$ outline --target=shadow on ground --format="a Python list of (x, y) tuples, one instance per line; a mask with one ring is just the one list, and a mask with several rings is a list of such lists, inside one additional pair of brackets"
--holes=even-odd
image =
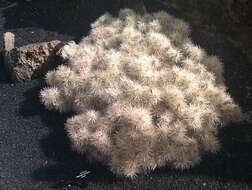
[(41, 120), (45, 127), (47, 127), (50, 132), (48, 136), (40, 140), (40, 146), (41, 150), (44, 154), (54, 164), (49, 164), (49, 166), (43, 167), (35, 171), (31, 174), (32, 178), (39, 181), (45, 181), (53, 184), (52, 187), (58, 188), (62, 188), (69, 185), (74, 185), (82, 187), (85, 187), (85, 180), (77, 180), (75, 177), (81, 172), (86, 170), (92, 172), (88, 175), (88, 179), (92, 181), (101, 181), (105, 183), (110, 183), (111, 178), (112, 174), (108, 169), (98, 163), (91, 163), (87, 161), (84, 156), (81, 156), (76, 153), (71, 151), (69, 140), (65, 132), (64, 128), (64, 124), (67, 118), (71, 117), (72, 113), (60, 113), (52, 111), (45, 110), (39, 99), (39, 92), (45, 85), (41, 80), (36, 86), (30, 89), (23, 94), (27, 99), (23, 102), (19, 112), (24, 117), (28, 117), (39, 116)]

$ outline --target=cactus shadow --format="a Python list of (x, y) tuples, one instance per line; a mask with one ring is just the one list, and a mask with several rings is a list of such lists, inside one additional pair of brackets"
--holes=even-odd
[(175, 173), (180, 176), (194, 176), (196, 180), (196, 178), (201, 178), (205, 176), (207, 178), (216, 180), (223, 183), (227, 183), (232, 181), (247, 184), (251, 184), (252, 182), (251, 171), (252, 161), (252, 154), (250, 150), (252, 145), (252, 128), (248, 125), (233, 125), (228, 126), (220, 131), (219, 138), (221, 143), (221, 147), (220, 151), (216, 154), (203, 155), (201, 163), (193, 168), (182, 171), (178, 171), (171, 169), (167, 167), (159, 169), (153, 172), (158, 176), (161, 176), (168, 173)]
[[(64, 128), (64, 124), (67, 118), (71, 117), (74, 114), (70, 113), (60, 113), (46, 110), (39, 100), (39, 93), (41, 89), (45, 86), (44, 82), (40, 80), (35, 85), (35, 86), (24, 92), (25, 100), (23, 101), (19, 110), (19, 114), (26, 118), (37, 116), (42, 122), (44, 127), (48, 129), (49, 133), (48, 135), (39, 140), (39, 145), (42, 152), (48, 160), (49, 160), (47, 164), (42, 166), (31, 173), (31, 178), (36, 181), (45, 182), (49, 184), (51, 188), (60, 189), (71, 186), (74, 186), (82, 188), (87, 186), (86, 181), (101, 182), (105, 184), (109, 184), (116, 180), (111, 172), (107, 168), (102, 165), (98, 163), (91, 163), (87, 161), (83, 155), (79, 155), (71, 150), (70, 143)], [(92, 172), (86, 176), (88, 177), (81, 179), (77, 179), (76, 176), (83, 171), (89, 171)]]

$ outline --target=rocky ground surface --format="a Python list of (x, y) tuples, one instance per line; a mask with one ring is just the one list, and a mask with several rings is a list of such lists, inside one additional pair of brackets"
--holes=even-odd
[[(67, 116), (45, 110), (38, 100), (39, 91), (44, 85), (42, 80), (34, 80), (23, 83), (12, 84), (6, 76), (6, 72), (3, 67), (3, 60), (1, 55), (0, 64), (0, 169), (0, 189), (44, 189), (107, 189), (243, 189), (247, 190), (252, 189), (252, 130), (251, 125), (252, 111), (252, 93), (251, 28), (251, 1), (241, 0), (206, 1), (194, 0), (190, 1), (182, 0), (138, 0), (131, 3), (127, 0), (109, 0), (105, 1), (93, 0), (78, 0), (72, 1), (62, 0), (46, 1), (40, 0), (24, 1), (6, 0), (0, 2), (0, 35), (7, 31), (13, 31), (17, 37), (26, 35), (25, 39), (36, 39), (26, 32), (27, 28), (33, 28), (56, 32), (63, 35), (73, 36), (76, 41), (88, 32), (90, 23), (107, 10), (115, 14), (120, 7), (129, 6), (138, 9), (143, 2), (149, 11), (164, 9), (190, 23), (192, 27), (192, 38), (195, 43), (206, 49), (209, 54), (219, 55), (225, 65), (225, 79), (230, 93), (239, 104), (245, 113), (243, 122), (238, 124), (232, 124), (221, 131), (220, 136), (222, 144), (222, 150), (216, 155), (206, 155), (201, 164), (193, 169), (181, 172), (165, 168), (157, 170), (150, 174), (140, 176), (132, 180), (115, 178), (105, 167), (95, 164), (86, 163), (84, 159), (70, 151), (68, 141), (63, 126)], [(88, 170), (92, 172), (83, 180), (76, 180), (75, 176), (83, 170)], [(23, 43), (34, 43), (34, 41), (24, 40)], [(0, 42), (0, 52), (2, 46)]]

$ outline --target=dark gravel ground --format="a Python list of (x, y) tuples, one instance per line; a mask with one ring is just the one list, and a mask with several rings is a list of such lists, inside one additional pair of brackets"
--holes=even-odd
[[(56, 112), (49, 112), (40, 104), (38, 96), (40, 90), (44, 85), (42, 80), (36, 80), (24, 83), (13, 84), (9, 83), (3, 69), (3, 63), (0, 59), (0, 184), (0, 190), (69, 189), (180, 189), (227, 189), (231, 190), (235, 189), (246, 190), (252, 189), (252, 128), (247, 124), (231, 124), (219, 132), (222, 145), (221, 151), (215, 155), (206, 155), (201, 164), (192, 169), (184, 171), (178, 171), (167, 168), (159, 169), (145, 175), (140, 175), (133, 179), (120, 179), (115, 177), (107, 168), (96, 163), (87, 163), (84, 158), (71, 151), (69, 147), (69, 142), (64, 130), (64, 123), (71, 114), (60, 114)], [(225, 78), (231, 94), (242, 108), (244, 112), (252, 110), (252, 65), (242, 50), (236, 47), (229, 41), (220, 37), (216, 38), (204, 31), (199, 27), (194, 27), (192, 35), (193, 40), (208, 51), (208, 53), (218, 55), (225, 64)], [(73, 25), (64, 28), (61, 23), (67, 22), (70, 24), (71, 19), (60, 20), (56, 22), (47, 23), (52, 16), (50, 11), (57, 0), (46, 3), (44, 8), (40, 8), (41, 1), (37, 0), (32, 6), (26, 3), (5, 12), (7, 29), (14, 29), (20, 27), (40, 27), (70, 34), (75, 35), (77, 39), (88, 31), (88, 25), (97, 17), (95, 13), (88, 17), (73, 21)], [(76, 180), (75, 176), (83, 170), (92, 171), (84, 180)], [(81, 22), (83, 23), (83, 29), (75, 25)], [(91, 10), (86, 9), (86, 15), (91, 14)], [(104, 2), (104, 9), (109, 6)], [(50, 12), (46, 17), (45, 10)], [(99, 10), (97, 16), (104, 11)]]

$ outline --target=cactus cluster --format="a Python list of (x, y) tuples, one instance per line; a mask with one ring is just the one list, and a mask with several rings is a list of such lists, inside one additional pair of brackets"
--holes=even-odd
[(92, 24), (90, 33), (77, 44), (70, 42), (63, 47), (59, 53), (63, 59), (63, 63), (55, 70), (48, 72), (46, 76), (47, 87), (41, 91), (41, 102), (49, 109), (53, 109), (62, 112), (72, 111), (77, 114), (67, 120), (65, 127), (72, 144), (72, 148), (78, 152), (84, 154), (91, 160), (97, 160), (103, 162), (110, 167), (113, 172), (119, 175), (133, 176), (140, 172), (151, 170), (161, 166), (168, 165), (182, 169), (191, 167), (200, 161), (202, 155), (207, 152), (215, 152), (219, 149), (218, 134), (218, 129), (230, 122), (239, 120), (241, 112), (228, 93), (224, 83), (222, 63), (217, 56), (210, 56), (202, 49), (193, 43), (190, 37), (190, 28), (188, 24), (162, 11), (153, 13), (138, 14), (129, 9), (123, 9), (119, 12), (118, 17), (114, 17), (107, 13), (100, 17)]

